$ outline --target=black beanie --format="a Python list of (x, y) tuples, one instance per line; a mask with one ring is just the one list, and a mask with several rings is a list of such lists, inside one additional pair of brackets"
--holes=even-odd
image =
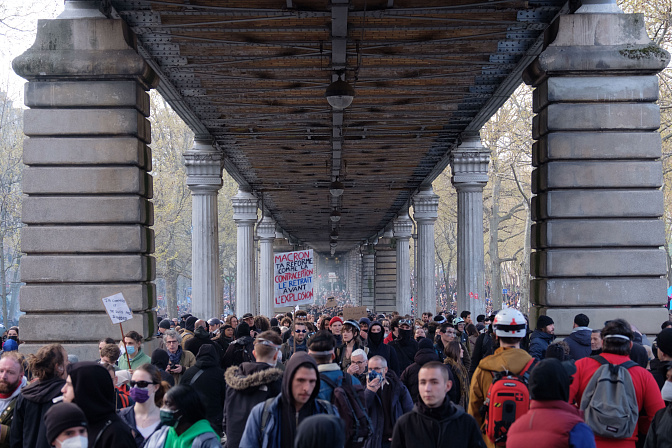
[(576, 368), (573, 361), (566, 361), (562, 362), (555, 358), (550, 358), (540, 361), (531, 371), (529, 382), (530, 399), (543, 401), (556, 400), (568, 401), (569, 397), (569, 389), (571, 381), (570, 376), (576, 372)]
[(75, 403), (62, 403), (51, 406), (44, 415), (44, 421), (47, 439), (50, 445), (64, 431), (68, 429), (81, 426), (88, 427), (86, 418), (83, 412)]
[(185, 329), (193, 332), (195, 329), (195, 323), (198, 319), (195, 316), (191, 316), (187, 318), (185, 325)]
[(159, 324), (159, 328), (168, 329), (170, 329), (171, 323), (172, 322), (168, 319), (163, 319)]
[(554, 322), (552, 318), (548, 316), (544, 315), (542, 315), (538, 317), (536, 328), (538, 329), (542, 329), (550, 325), (554, 324)]
[(433, 349), (433, 345), (431, 340), (427, 338), (422, 338), (418, 341), (418, 345), (419, 349)]
[(245, 322), (243, 321), (238, 324), (235, 334), (236, 338), (240, 338), (246, 336), (250, 337), (250, 329), (249, 325)]
[(666, 328), (659, 333), (656, 340), (658, 349), (667, 355), (672, 357), (672, 328)]

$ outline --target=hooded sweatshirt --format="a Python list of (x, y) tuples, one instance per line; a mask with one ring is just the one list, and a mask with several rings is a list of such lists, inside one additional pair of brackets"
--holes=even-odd
[(417, 402), (419, 390), (418, 387), (418, 374), (421, 367), (425, 364), (432, 361), (439, 361), (439, 357), (434, 349), (430, 340), (424, 337), (424, 340), (420, 342), (419, 346), (424, 348), (420, 348), (415, 355), (413, 364), (412, 364), (404, 370), (400, 378), (408, 390), (414, 403)]
[(205, 345), (211, 345), (215, 348), (218, 353), (218, 358), (219, 362), (221, 362), (225, 354), (219, 344), (215, 342), (210, 339), (210, 333), (203, 327), (199, 326), (194, 333), (194, 337), (189, 339), (184, 345), (184, 349), (192, 352), (196, 356), (197, 356), (201, 347)]
[[(388, 367), (398, 375), (401, 374), (398, 357), (395, 349), (384, 343), (384, 334), (382, 330), (383, 328), (380, 320), (372, 322), (368, 332), (368, 349), (369, 347), (368, 359), (376, 355), (380, 355), (386, 359), (388, 363)], [(375, 326), (379, 326), (382, 332), (374, 333), (370, 330)]]
[(107, 370), (95, 362), (80, 362), (73, 365), (69, 372), (74, 390), (74, 398), (73, 402), (79, 406), (86, 416), (89, 423), (88, 432), (88, 448), (109, 448), (132, 447), (136, 444), (130, 428), (116, 413), (115, 395), (113, 382)]
[(236, 337), (237, 339), (230, 344), (224, 357), (223, 366), (225, 370), (232, 366), (237, 366), (245, 362), (255, 361), (252, 353), (254, 340), (250, 335), (250, 328), (248, 324), (243, 321), (239, 323), (238, 327), (236, 329)]
[(563, 340), (570, 348), (569, 356), (574, 360), (578, 360), (591, 355), (591, 336), (592, 330), (587, 327), (578, 327), (573, 329), (572, 333)]
[(343, 420), (335, 415), (327, 415), (321, 414), (308, 417), (298, 426), (294, 448), (313, 448), (318, 447), (343, 448), (345, 445), (345, 430)]
[[(207, 344), (201, 346), (196, 358), (196, 364), (188, 369), (183, 376), (181, 382), (182, 384), (191, 385), (203, 398), (203, 402), (206, 412), (206, 417), (218, 435), (222, 436), (222, 427), (223, 409), (225, 397), (225, 391), (224, 372), (220, 365), (220, 360), (216, 345)], [(197, 379), (195, 375), (199, 375)]]
[[(15, 448), (49, 448), (46, 435), (46, 429), (42, 418), (44, 414), (53, 404), (53, 398), (60, 396), (65, 380), (59, 377), (55, 377), (47, 380), (34, 382), (21, 390), (21, 394), (17, 400), (12, 425), (10, 431), (10, 447)], [(111, 379), (108, 373), (107, 377)]]
[(409, 366), (414, 363), (414, 357), (418, 350), (418, 342), (412, 338), (412, 334), (413, 330), (410, 329), (406, 330), (399, 329), (399, 337), (393, 341), (389, 343), (389, 346), (393, 347), (396, 352), (399, 363), (399, 370), (404, 371)]

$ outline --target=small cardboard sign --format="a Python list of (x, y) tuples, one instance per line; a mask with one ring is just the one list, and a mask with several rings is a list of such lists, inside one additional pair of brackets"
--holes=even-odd
[(358, 307), (343, 307), (343, 320), (354, 320), (358, 322), (360, 318), (367, 316), (367, 306), (362, 306)]
[(325, 306), (327, 308), (334, 308), (338, 306), (336, 299), (332, 298), (331, 298), (327, 300)]
[(133, 318), (133, 315), (124, 298), (121, 292), (104, 298), (102, 300), (108, 314), (111, 319), (113, 324), (116, 324), (124, 322)]

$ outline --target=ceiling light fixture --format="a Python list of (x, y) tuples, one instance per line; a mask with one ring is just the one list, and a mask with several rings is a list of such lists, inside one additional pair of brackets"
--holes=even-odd
[(326, 99), (333, 109), (342, 110), (350, 106), (354, 98), (355, 94), (354, 88), (348, 83), (341, 78), (344, 76), (344, 71), (341, 70), (336, 72), (338, 79), (330, 84), (327, 88), (325, 94)]
[(330, 220), (333, 222), (339, 222), (341, 218), (341, 212), (335, 209), (331, 212), (330, 216)]
[(344, 191), (344, 184), (337, 179), (339, 178), (336, 178), (336, 180), (330, 184), (330, 194), (334, 197), (338, 197), (342, 195)]

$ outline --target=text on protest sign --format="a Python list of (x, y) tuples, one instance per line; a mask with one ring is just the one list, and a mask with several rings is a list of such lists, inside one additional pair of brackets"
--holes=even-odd
[(124, 322), (133, 318), (133, 315), (126, 302), (125, 299), (121, 293), (116, 294), (102, 299), (102, 300), (108, 314), (111, 319), (113, 324), (116, 324)]
[(313, 303), (314, 297), (313, 290), (314, 263), (312, 250), (306, 250), (302, 251), (298, 251), (274, 254), (274, 300), (276, 309), (282, 307), (309, 304)]

